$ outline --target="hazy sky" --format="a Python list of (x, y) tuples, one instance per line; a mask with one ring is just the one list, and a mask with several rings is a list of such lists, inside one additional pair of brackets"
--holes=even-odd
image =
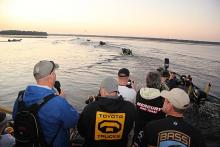
[(51, 33), (87, 34), (110, 35), (130, 36), (151, 37), (173, 38), (182, 39), (204, 40), (213, 41), (220, 41), (220, 0), (0, 0), (0, 30), (12, 29), (44, 31)]

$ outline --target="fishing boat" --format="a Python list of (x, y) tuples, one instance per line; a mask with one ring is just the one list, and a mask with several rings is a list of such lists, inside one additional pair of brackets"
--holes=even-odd
[(122, 49), (122, 53), (120, 54), (124, 55), (128, 55), (133, 56), (132, 51), (131, 49), (127, 48), (122, 48), (121, 51)]
[(8, 39), (8, 42), (19, 42), (23, 39)]
[(164, 82), (162, 82), (162, 90), (170, 90), (173, 88), (180, 88), (186, 91), (186, 92), (189, 96), (192, 103), (193, 104), (195, 104), (199, 106), (205, 103), (207, 100), (212, 99), (216, 99), (216, 97), (212, 95), (209, 94), (209, 92), (211, 88), (211, 83), (207, 82), (205, 86), (205, 89), (203, 90), (198, 86), (196, 86), (193, 82), (193, 77), (192, 79), (191, 75), (185, 76), (187, 75), (182, 75), (178, 73), (171, 71), (168, 70), (169, 64), (169, 59), (165, 58), (165, 60), (164, 67), (159, 67), (157, 70), (161, 75), (162, 78), (165, 78)]
[(207, 82), (205, 86), (205, 89), (203, 90), (197, 86), (193, 83), (191, 75), (185, 76), (187, 75), (181, 75), (173, 72), (172, 74), (175, 74), (176, 78), (175, 76), (177, 83), (177, 87), (178, 87), (186, 91), (189, 96), (192, 103), (197, 105), (199, 106), (205, 103), (209, 98), (213, 98), (215, 96), (210, 95), (209, 92), (211, 88), (211, 83)]
[(106, 45), (106, 43), (102, 41), (101, 42), (100, 40), (99, 45), (103, 46), (101, 45)]

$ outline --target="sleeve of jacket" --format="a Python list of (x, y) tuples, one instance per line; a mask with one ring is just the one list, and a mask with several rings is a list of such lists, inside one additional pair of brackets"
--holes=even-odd
[(17, 112), (18, 107), (18, 103), (17, 98), (15, 102), (16, 103), (14, 103), (12, 115), (13, 121), (15, 118), (15, 116)]
[(87, 128), (89, 124), (88, 123), (87, 119), (88, 119), (87, 113), (88, 105), (87, 105), (84, 109), (80, 115), (79, 122), (78, 120), (77, 128), (79, 133), (82, 137), (86, 137), (86, 133), (88, 132)]
[(77, 111), (73, 106), (69, 104), (65, 98), (61, 98), (61, 113), (60, 115), (63, 122), (64, 128), (71, 128), (75, 127), (78, 121), (79, 117), (79, 115)]

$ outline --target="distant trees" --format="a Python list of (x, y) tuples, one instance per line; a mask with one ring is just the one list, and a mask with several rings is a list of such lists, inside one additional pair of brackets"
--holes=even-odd
[(3, 30), (5, 31), (0, 31), (0, 34), (5, 35), (32, 35), (43, 36), (47, 36), (48, 35), (47, 32), (43, 32), (31, 31), (27, 31), (13, 30)]

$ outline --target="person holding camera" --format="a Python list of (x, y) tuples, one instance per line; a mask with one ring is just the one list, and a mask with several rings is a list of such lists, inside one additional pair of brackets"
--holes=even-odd
[(118, 81), (119, 85), (118, 88), (119, 94), (125, 99), (123, 100), (129, 101), (134, 104), (135, 104), (135, 101), (136, 93), (134, 85), (134, 81), (133, 81), (129, 79), (130, 73), (128, 69), (127, 68), (123, 68), (118, 71)]
[(118, 96), (118, 82), (112, 77), (108, 77), (103, 79), (100, 86), (100, 95), (99, 99), (85, 106), (80, 116), (77, 127), (80, 135), (85, 138), (85, 141), (83, 147), (127, 147), (129, 134), (134, 124), (135, 116), (135, 106), (130, 102), (123, 100), (122, 96)]
[[(21, 114), (20, 112), (20, 108), (25, 106), (25, 109), (29, 108), (33, 106), (40, 103), (45, 102), (43, 106), (37, 111), (37, 115), (39, 120), (40, 128), (43, 134), (44, 139), (46, 143), (55, 147), (70, 147), (69, 134), (69, 128), (74, 128), (78, 121), (79, 115), (75, 108), (69, 104), (67, 100), (63, 97), (65, 92), (59, 89), (60, 95), (55, 94), (54, 86), (56, 79), (56, 75), (55, 70), (60, 66), (52, 61), (42, 60), (35, 65), (33, 71), (33, 75), (36, 81), (37, 85), (28, 85), (25, 91), (16, 99), (13, 110), (13, 118), (15, 121), (17, 115)], [(46, 98), (50, 98), (48, 101), (46, 101)], [(16, 137), (16, 145), (18, 140)], [(16, 122), (15, 122), (15, 125), (19, 125)]]
[(163, 111), (162, 113), (162, 108), (164, 99), (160, 96), (160, 85), (161, 87), (160, 74), (157, 72), (150, 72), (147, 74), (146, 81), (146, 87), (142, 88), (137, 92), (136, 101), (137, 117), (136, 115), (135, 127), (134, 144), (136, 146), (140, 145), (142, 140), (141, 141), (143, 134), (143, 129), (145, 125), (149, 122), (153, 120), (160, 119), (165, 117), (165, 113)]

